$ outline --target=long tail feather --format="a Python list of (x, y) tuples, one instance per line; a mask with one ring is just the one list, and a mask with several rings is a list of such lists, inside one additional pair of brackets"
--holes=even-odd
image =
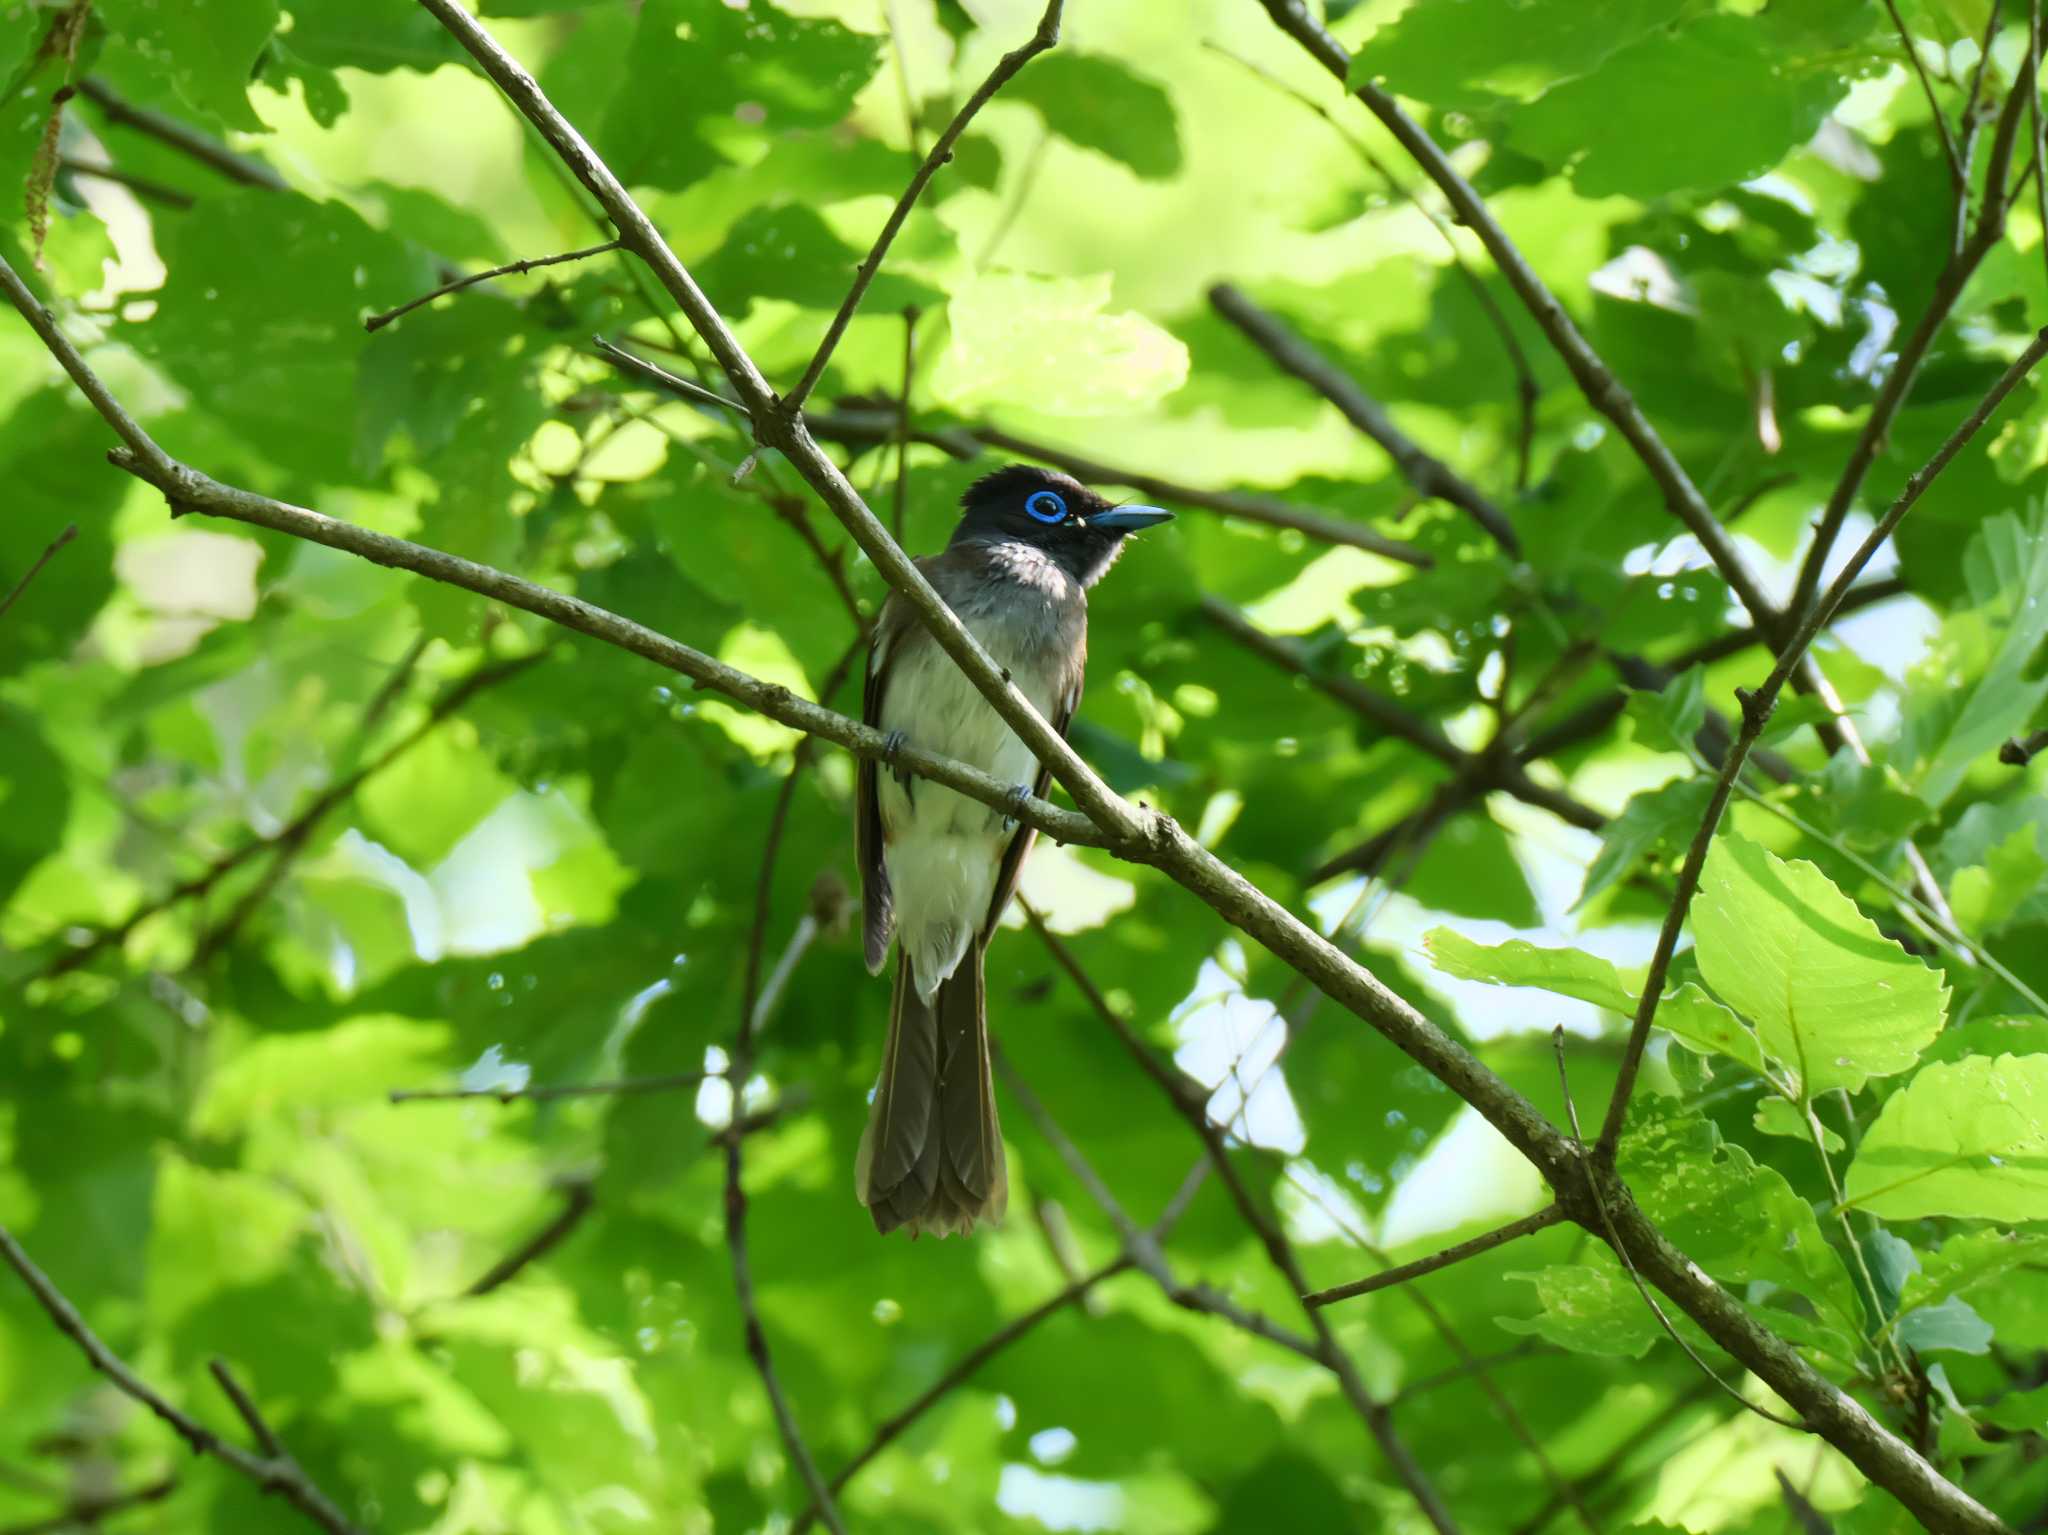
[(882, 1233), (905, 1226), (912, 1234), (970, 1232), (976, 1221), (1000, 1219), (1007, 1205), (1007, 1177), (990, 1073), (981, 946), (975, 943), (928, 1004), (919, 997), (908, 956), (899, 956), (888, 1037), (875, 1096), (856, 1162), (856, 1190)]

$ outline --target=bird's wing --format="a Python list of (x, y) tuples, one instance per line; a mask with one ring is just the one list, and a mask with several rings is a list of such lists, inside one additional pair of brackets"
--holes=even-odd
[[(874, 760), (862, 758), (857, 769), (855, 808), (856, 850), (862, 893), (865, 962), (871, 974), (879, 972), (886, 960), (893, 929), (893, 895), (884, 855), (884, 839), (879, 806), (878, 773), (887, 769)], [(876, 624), (866, 660), (862, 720), (872, 728), (881, 729), (881, 710), (890, 665), (904, 630), (907, 611), (893, 596), (886, 602)]]
[[(992, 933), (1013, 895), (1021, 873), (1022, 865), (1037, 836), (1037, 828), (1020, 823), (1006, 847), (999, 867), (992, 900), (981, 930), (983, 942)], [(1054, 716), (1048, 722), (1061, 737), (1065, 737), (1082, 692), (1082, 668), (1077, 663)], [(1050, 770), (1041, 764), (1031, 791), (1035, 797), (1043, 799), (1051, 780)]]

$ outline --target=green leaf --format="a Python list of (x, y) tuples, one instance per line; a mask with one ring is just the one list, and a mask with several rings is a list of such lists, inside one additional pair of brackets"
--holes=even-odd
[(741, 153), (747, 143), (783, 136), (792, 129), (838, 124), (875, 71), (878, 42), (832, 20), (791, 15), (762, 0), (734, 7), (723, 0), (650, 0), (640, 8), (638, 26), (625, 58), (623, 83), (614, 79), (597, 144), (615, 173), (627, 183), (679, 188)]
[(1673, 679), (1659, 694), (1630, 689), (1625, 712), (1634, 725), (1637, 739), (1650, 749), (1690, 756), (1694, 738), (1705, 719), (1704, 668), (1695, 666)]
[(1863, 1138), (1844, 1182), (1848, 1202), (1886, 1219), (1901, 1220), (1937, 1215), (2010, 1222), (2048, 1220), (2048, 1055), (1979, 1057), (1928, 1066), (1888, 1100)]
[(952, 334), (930, 382), (940, 401), (963, 412), (997, 399), (1028, 401), (1032, 409), (1051, 415), (1074, 416), (1145, 409), (1179, 386), (1187, 376), (1190, 357), (1184, 344), (1142, 314), (1106, 311), (1112, 294), (1110, 277), (1044, 278), (1002, 272), (972, 278), (954, 291), (948, 310)]
[(1920, 1268), (1906, 1279), (1899, 1301), (1902, 1308), (1933, 1307), (1980, 1285), (1994, 1282), (2023, 1265), (2038, 1264), (2048, 1257), (2048, 1234), (2024, 1235), (1993, 1229), (1951, 1235), (1939, 1249), (1920, 1253)]
[(1162, 87), (1113, 58), (1059, 49), (1033, 60), (1004, 92), (1004, 99), (1035, 106), (1052, 132), (1083, 148), (1094, 150), (1126, 165), (1141, 178), (1156, 180), (1174, 176), (1183, 164), (1177, 117), (1170, 94)]
[(1696, 832), (1714, 788), (1711, 779), (1690, 774), (1632, 796), (1620, 814), (1602, 828), (1600, 849), (1588, 867), (1582, 889), (1572, 908), (1575, 913), (1602, 892), (1628, 876), (1645, 856), (1662, 846), (1684, 847), (1691, 834)]
[[(755, 299), (780, 299), (808, 308), (832, 311), (843, 301), (865, 252), (856, 251), (838, 238), (814, 210), (799, 203), (751, 210), (735, 224), (722, 247), (694, 270), (701, 287), (728, 314), (742, 313)], [(939, 303), (943, 295), (922, 283), (885, 271), (876, 276), (863, 298), (863, 313), (888, 314), (910, 307), (929, 308)]]
[[(1587, 197), (1622, 195), (1649, 198), (1685, 189), (1714, 189), (1758, 176), (1808, 140), (1849, 85), (1832, 61), (1791, 59), (1753, 21), (1716, 14), (1684, 28), (1656, 31), (1608, 58), (1596, 73), (1561, 85), (1511, 119), (1510, 141), (1517, 149), (1555, 166), (1569, 165), (1573, 184)], [(1749, 109), (1732, 115), (1724, 109), (1731, 100), (1747, 102)], [(1600, 123), (1600, 132), (1588, 138), (1586, 125)]]
[(171, 83), (189, 106), (237, 130), (263, 131), (266, 126), (249, 105), (247, 89), (259, 55), (278, 23), (279, 0), (184, 0), (176, 5), (152, 0), (96, 0), (95, 16)]
[(1919, 1352), (1939, 1350), (1981, 1355), (1989, 1352), (1993, 1334), (1993, 1328), (1962, 1299), (1952, 1296), (1938, 1304), (1921, 1307), (1902, 1313), (1896, 1322), (1896, 1335), (1902, 1344)]
[[(1954, 794), (1973, 765), (1990, 758), (2005, 739), (2026, 726), (2048, 694), (2048, 677), (2029, 676), (2030, 664), (2048, 638), (2048, 509), (2039, 508), (2025, 521), (2008, 512), (1988, 518), (1964, 555), (1964, 572), (1971, 608), (1949, 617), (1930, 659), (1917, 670), (1900, 748), (1905, 770), (1921, 797), (1938, 808)], [(1954, 683), (1959, 665), (1972, 680), (1961, 688)]]
[(1444, 107), (1485, 107), (1505, 98), (1527, 101), (1558, 83), (1592, 71), (1617, 50), (1679, 19), (1688, 8), (1685, 0), (1609, 0), (1595, 5), (1573, 0), (1438, 0), (1410, 5), (1392, 24), (1379, 29), (1353, 54), (1349, 79), (1353, 86), (1381, 79), (1400, 95)]
[(1857, 1091), (1871, 1078), (1907, 1070), (1941, 1029), (1949, 993), (1941, 976), (1888, 940), (1812, 863), (1785, 861), (1732, 832), (1715, 840), (1690, 911), (1701, 974), (1716, 994), (1753, 1022), (1766, 1052), (1787, 1073), (1798, 1095), (1808, 1098), (1833, 1088)]
[(1987, 936), (2005, 927), (2029, 902), (2040, 897), (2044, 876), (2048, 876), (2048, 861), (2040, 847), (2040, 827), (2032, 822), (2016, 826), (2007, 838), (1989, 850), (1985, 862), (1956, 871), (1949, 890), (1951, 908), (1964, 931)]
[[(1627, 1018), (1634, 1015), (1647, 966), (1624, 971), (1608, 961), (1574, 949), (1544, 948), (1517, 939), (1489, 949), (1446, 927), (1426, 933), (1424, 943), (1437, 969), (1457, 978), (1494, 984), (1535, 987), (1595, 1004)], [(1759, 1070), (1763, 1059), (1755, 1036), (1730, 1011), (1689, 981), (1659, 999), (1656, 1023), (1698, 1050), (1728, 1055)]]
[(1850, 1364), (1857, 1358), (1862, 1340), (1863, 1306), (1843, 1260), (1823, 1236), (1812, 1207), (1775, 1168), (1758, 1163), (1742, 1147), (1723, 1141), (1715, 1125), (1697, 1113), (1674, 1111), (1661, 1099), (1634, 1105), (1616, 1165), (1658, 1227), (1705, 1272), (1730, 1285), (1764, 1281), (1805, 1298), (1810, 1315), (1774, 1300), (1753, 1309), (1774, 1328)]
[[(1803, 1142), (1811, 1142), (1812, 1131), (1805, 1112), (1801, 1106), (1775, 1094), (1769, 1094), (1760, 1101), (1753, 1117), (1754, 1128), (1761, 1134), (1790, 1138)], [(1835, 1153), (1845, 1149), (1846, 1143), (1838, 1133), (1823, 1124), (1820, 1128), (1821, 1141), (1827, 1153)]]
[(1533, 1284), (1542, 1312), (1533, 1318), (1495, 1317), (1496, 1324), (1509, 1332), (1542, 1338), (1578, 1354), (1641, 1359), (1663, 1335), (1656, 1320), (1618, 1263), (1604, 1255), (1594, 1264), (1554, 1265), (1539, 1271), (1511, 1273), (1505, 1277)]

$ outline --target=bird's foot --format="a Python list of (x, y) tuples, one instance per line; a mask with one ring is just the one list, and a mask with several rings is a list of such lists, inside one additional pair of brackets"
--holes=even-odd
[(890, 730), (885, 736), (883, 760), (902, 789), (907, 800), (913, 799), (913, 786), (914, 776), (900, 765), (899, 754), (907, 742), (907, 735), (902, 729)]
[(1006, 814), (1003, 820), (1003, 828), (1005, 832), (1014, 830), (1023, 809), (1033, 797), (1031, 787), (1021, 783), (1012, 786), (1005, 797), (1012, 813)]

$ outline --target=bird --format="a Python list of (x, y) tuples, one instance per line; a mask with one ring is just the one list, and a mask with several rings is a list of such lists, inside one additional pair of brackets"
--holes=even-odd
[[(885, 736), (884, 763), (862, 758), (856, 781), (855, 822), (867, 969), (879, 975), (894, 941), (898, 954), (883, 1058), (856, 1160), (856, 1190), (879, 1232), (949, 1235), (1000, 1219), (1007, 1204), (1007, 1175), (991, 1080), (983, 951), (1013, 893), (1036, 831), (997, 810), (888, 765), (905, 744), (970, 764), (1042, 798), (1051, 775), (941, 647), (900, 594), (892, 593), (877, 616), (867, 656), (862, 717)], [(1015, 463), (975, 480), (963, 494), (961, 517), (944, 551), (915, 561), (924, 577), (1051, 726), (1064, 736), (1083, 692), (1088, 592), (1112, 567), (1132, 533), (1170, 520), (1172, 513), (1153, 506), (1113, 503), (1063, 473)]]

